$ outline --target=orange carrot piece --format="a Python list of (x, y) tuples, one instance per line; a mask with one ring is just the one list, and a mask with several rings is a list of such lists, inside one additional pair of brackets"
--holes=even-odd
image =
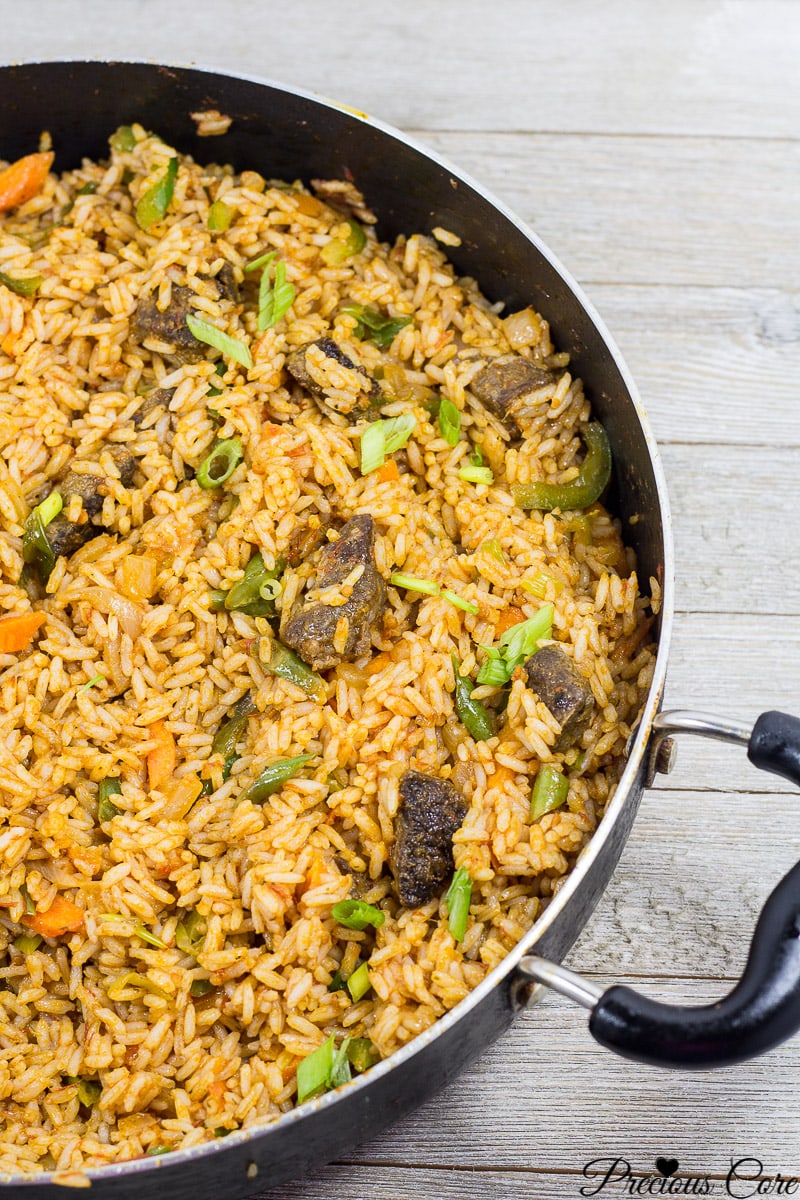
[(0, 173), (0, 212), (17, 207), (30, 199), (42, 190), (54, 158), (53, 152), (30, 154), (16, 161)]
[(174, 771), (176, 763), (176, 749), (173, 735), (165, 726), (163, 721), (156, 721), (149, 728), (149, 736), (156, 741), (156, 745), (147, 753), (147, 765), (149, 785), (151, 789), (160, 789), (171, 777)]
[(9, 653), (21, 651), (28, 648), (37, 632), (46, 619), (46, 614), (39, 612), (30, 612), (16, 616), (11, 616), (0, 619), (0, 653)]
[(47, 938), (55, 938), (69, 932), (74, 932), (82, 928), (84, 921), (84, 913), (82, 909), (61, 895), (56, 895), (49, 909), (43, 912), (37, 912), (33, 914), (27, 914), (22, 917), (22, 922), (36, 933)]
[(390, 459), (381, 466), (376, 474), (380, 482), (384, 482), (395, 481), (399, 479), (399, 470), (395, 461)]
[(525, 615), (517, 606), (508, 606), (499, 616), (495, 629), (495, 636), (499, 637), (509, 629), (515, 625), (525, 620)]

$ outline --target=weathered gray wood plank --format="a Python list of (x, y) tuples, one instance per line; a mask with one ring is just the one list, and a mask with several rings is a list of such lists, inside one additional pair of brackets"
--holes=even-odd
[(589, 293), (618, 344), (638, 384), (658, 438), (717, 444), (796, 446), (800, 443), (800, 423), (797, 419), (798, 380), (800, 376), (800, 292), (760, 289), (636, 286), (592, 284)]
[(303, 0), (290, 8), (261, 0), (240, 0), (231, 10), (179, 0), (165, 6), (154, 0), (116, 0), (111, 9), (99, 0), (41, 0), (14, 8), (13, 19), (3, 23), (3, 59), (120, 55), (185, 62), (192, 60), (273, 77), (314, 89), (406, 127), (666, 133), (796, 138), (800, 127), (800, 95), (786, 86), (800, 56), (800, 13), (792, 0), (739, 0), (731, 5), (708, 0), (675, 0), (667, 6), (644, 0), (566, 0), (547, 5), (511, 0), (487, 8), (483, 0), (447, 0), (441, 3), (408, 0), (400, 7), (352, 3)]
[(651, 137), (574, 136), (428, 132), (424, 140), (492, 190), (530, 224), (579, 280), (588, 284), (600, 282), (797, 289), (800, 264), (800, 213), (793, 197), (800, 166), (800, 142), (743, 141), (706, 138), (665, 140)]

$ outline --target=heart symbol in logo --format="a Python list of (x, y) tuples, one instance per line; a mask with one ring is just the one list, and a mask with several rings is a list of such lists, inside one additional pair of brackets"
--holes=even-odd
[(662, 1157), (656, 1159), (655, 1165), (657, 1169), (663, 1177), (667, 1178), (675, 1174), (679, 1166), (678, 1160), (674, 1158), (667, 1159)]

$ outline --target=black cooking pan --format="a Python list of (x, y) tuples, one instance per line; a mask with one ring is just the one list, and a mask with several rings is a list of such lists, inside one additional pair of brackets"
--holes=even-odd
[[(486, 295), (513, 310), (531, 304), (549, 319), (556, 344), (567, 351), (612, 442), (615, 466), (610, 508), (623, 519), (625, 540), (637, 550), (640, 579), (657, 578), (663, 587), (655, 675), (617, 792), (588, 848), (533, 930), (472, 994), (412, 1043), (346, 1086), (297, 1108), (273, 1123), (232, 1134), (218, 1143), (89, 1171), (95, 1200), (132, 1200), (167, 1195), (173, 1200), (233, 1199), (310, 1170), (347, 1150), (418, 1105), (488, 1046), (546, 982), (591, 1009), (590, 1029), (599, 1042), (629, 1057), (662, 1066), (707, 1067), (735, 1062), (770, 1048), (800, 1028), (800, 866), (779, 884), (761, 915), (743, 980), (722, 1003), (699, 1009), (675, 1008), (644, 999), (625, 987), (602, 990), (556, 965), (576, 940), (616, 866), (645, 786), (670, 765), (671, 733), (689, 731), (743, 743), (753, 763), (800, 783), (800, 721), (775, 713), (764, 714), (753, 729), (692, 713), (659, 714), (672, 620), (673, 574), (670, 516), (658, 453), (633, 383), (603, 324), (574, 282), (532, 233), (470, 179), (403, 135), (360, 114), (295, 90), (201, 70), (141, 64), (77, 62), (0, 67), (0, 156), (11, 160), (33, 150), (43, 129), (51, 133), (59, 171), (107, 154), (108, 133), (135, 119), (199, 161), (219, 160), (282, 180), (351, 177), (376, 212), (381, 237), (445, 226), (462, 240), (450, 255), (458, 271), (476, 277)], [(63, 1200), (64, 1190), (48, 1175), (4, 1181), (21, 1200)], [(225, 137), (199, 140), (190, 112), (216, 107), (234, 119)]]

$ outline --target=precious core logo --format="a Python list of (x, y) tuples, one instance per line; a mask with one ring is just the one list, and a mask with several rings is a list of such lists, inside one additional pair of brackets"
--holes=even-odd
[(728, 1173), (691, 1173), (678, 1174), (680, 1164), (677, 1158), (660, 1156), (655, 1160), (654, 1169), (636, 1170), (625, 1158), (599, 1158), (585, 1164), (582, 1175), (590, 1182), (580, 1188), (582, 1197), (595, 1197), (604, 1193), (637, 1196), (727, 1196), (735, 1200), (745, 1200), (759, 1196), (787, 1196), (797, 1194), (800, 1189), (800, 1178), (777, 1173), (773, 1174), (765, 1173), (764, 1164), (756, 1157), (746, 1156), (731, 1161)]

